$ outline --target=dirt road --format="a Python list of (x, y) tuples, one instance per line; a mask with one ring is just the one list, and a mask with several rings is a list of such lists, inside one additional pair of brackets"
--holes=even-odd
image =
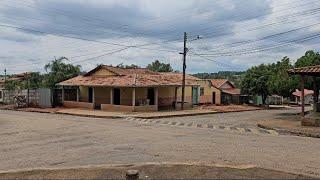
[[(131, 164), (148, 162), (159, 163), (157, 162), (220, 164), (236, 166), (241, 165), (247, 165), (270, 169), (315, 176), (320, 176), (320, 140), (312, 138), (266, 134), (258, 134), (224, 130), (226, 129), (195, 128), (137, 123), (137, 122), (118, 119), (100, 119), (52, 114), (46, 114), (6, 111), (0, 111), (0, 171), (16, 169), (72, 167), (77, 166), (112, 164)], [(260, 118), (264, 118), (265, 111), (258, 111), (254, 114)], [(234, 120), (241, 119), (242, 115), (238, 113)], [(248, 116), (245, 112), (242, 116)]]

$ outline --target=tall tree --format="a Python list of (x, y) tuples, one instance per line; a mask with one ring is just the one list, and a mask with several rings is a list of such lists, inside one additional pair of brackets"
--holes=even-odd
[(268, 86), (268, 82), (270, 74), (270, 72), (268, 66), (269, 65), (262, 64), (258, 66), (255, 66), (247, 70), (244, 76), (241, 86), (242, 93), (256, 95), (261, 95), (262, 97), (263, 104), (265, 104), (267, 96), (271, 94), (270, 93)]
[(280, 95), (286, 97), (290, 97), (291, 94), (295, 89), (298, 85), (296, 78), (290, 76), (287, 72), (287, 70), (293, 68), (288, 57), (284, 57), (282, 60), (275, 63), (269, 65), (270, 71), (270, 76), (268, 81), (268, 85), (270, 93)]
[[(309, 50), (301, 57), (296, 61), (295, 66), (296, 68), (301, 67), (309, 66), (320, 65), (320, 53), (318, 52), (312, 51), (314, 50)], [(307, 77), (306, 80), (305, 84), (305, 88), (309, 89), (313, 89), (313, 79), (312, 81), (311, 77)], [(318, 80), (317, 83), (318, 88), (320, 88), (320, 80)], [(297, 81), (300, 79), (297, 77), (295, 77), (296, 81)]]
[(80, 70), (81, 66), (79, 65), (73, 66), (75, 65), (65, 63), (62, 61), (67, 60), (69, 60), (65, 57), (59, 57), (61, 58), (52, 61), (46, 65), (45, 64), (45, 69), (47, 73), (45, 76), (45, 82), (46, 86), (50, 88), (54, 88), (56, 85), (56, 84), (60, 82), (76, 76), (80, 74)]
[(161, 72), (172, 72), (173, 70), (173, 69), (170, 64), (162, 63), (158, 60), (157, 60), (153, 62), (152, 63), (147, 65), (147, 69), (152, 70), (150, 71)]
[(35, 89), (39, 88), (43, 86), (43, 76), (38, 72), (31, 72), (26, 75), (26, 78), (24, 84), (24, 88), (29, 89)]
[(296, 60), (295, 67), (303, 67), (307, 66), (320, 65), (320, 56), (319, 52), (316, 52), (312, 50), (310, 50), (306, 52), (304, 56), (300, 57), (297, 61)]

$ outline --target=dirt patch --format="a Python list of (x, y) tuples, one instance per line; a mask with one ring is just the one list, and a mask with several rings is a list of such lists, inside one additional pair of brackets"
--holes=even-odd
[(267, 179), (311, 179), (311, 177), (295, 174), (253, 167), (239, 167), (213, 166), (185, 165), (187, 164), (163, 164), (153, 165), (142, 165), (136, 166), (132, 165), (128, 165), (105, 167), (100, 166), (98, 167), (88, 167), (64, 169), (47, 169), (12, 172), (8, 172), (0, 173), (0, 179), (125, 179), (126, 171), (129, 170), (138, 170), (140, 179)]
[(221, 106), (213, 105), (205, 105), (198, 108), (202, 109), (211, 110), (221, 112), (234, 112), (251, 111), (264, 109), (262, 108), (253, 106), (243, 105), (225, 105)]
[(271, 120), (263, 121), (258, 123), (258, 127), (270, 130), (274, 130), (282, 134), (288, 134), (302, 136), (318, 138), (320, 138), (320, 127), (311, 127), (301, 126), (301, 120), (299, 119), (283, 120), (285, 119), (277, 119), (275, 120)]

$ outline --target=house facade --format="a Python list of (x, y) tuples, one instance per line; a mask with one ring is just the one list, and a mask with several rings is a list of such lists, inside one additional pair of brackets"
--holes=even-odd
[(214, 104), (218, 105), (235, 104), (239, 104), (240, 102), (240, 89), (237, 89), (231, 82), (226, 79), (210, 79), (208, 80), (199, 80), (200, 88), (200, 95), (199, 93), (200, 99), (200, 103), (203, 104)]
[[(141, 68), (127, 69), (103, 65), (101, 65), (85, 74), (59, 83), (63, 88), (62, 93), (63, 105), (67, 107), (73, 107), (93, 109), (99, 109), (107, 111), (156, 111), (164, 109), (179, 108), (181, 105), (181, 95), (179, 95), (181, 87), (182, 73), (160, 73)], [(191, 106), (198, 103), (198, 93), (191, 89), (199, 89), (198, 78), (187, 75), (186, 78), (186, 94), (185, 107)]]

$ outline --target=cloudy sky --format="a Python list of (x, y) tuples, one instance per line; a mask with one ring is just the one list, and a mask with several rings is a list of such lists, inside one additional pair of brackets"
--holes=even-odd
[(183, 48), (183, 32), (188, 32), (188, 46), (187, 69), (189, 73), (201, 72), (234, 71), (246, 70), (250, 66), (262, 63), (270, 63), (279, 60), (284, 56), (290, 57), (293, 61), (307, 50), (319, 50), (320, 28), (319, 18), (320, 8), (320, 2), (314, 0), (196, 0), (89, 0), (0, 0), (0, 75), (6, 67), (9, 74), (28, 71), (44, 71), (43, 66), (55, 58), (64, 56), (69, 58), (69, 63), (80, 64), (85, 71), (94, 67), (98, 64), (135, 64), (143, 66), (157, 59), (171, 64), (177, 70), (181, 70), (182, 57), (179, 53)]

